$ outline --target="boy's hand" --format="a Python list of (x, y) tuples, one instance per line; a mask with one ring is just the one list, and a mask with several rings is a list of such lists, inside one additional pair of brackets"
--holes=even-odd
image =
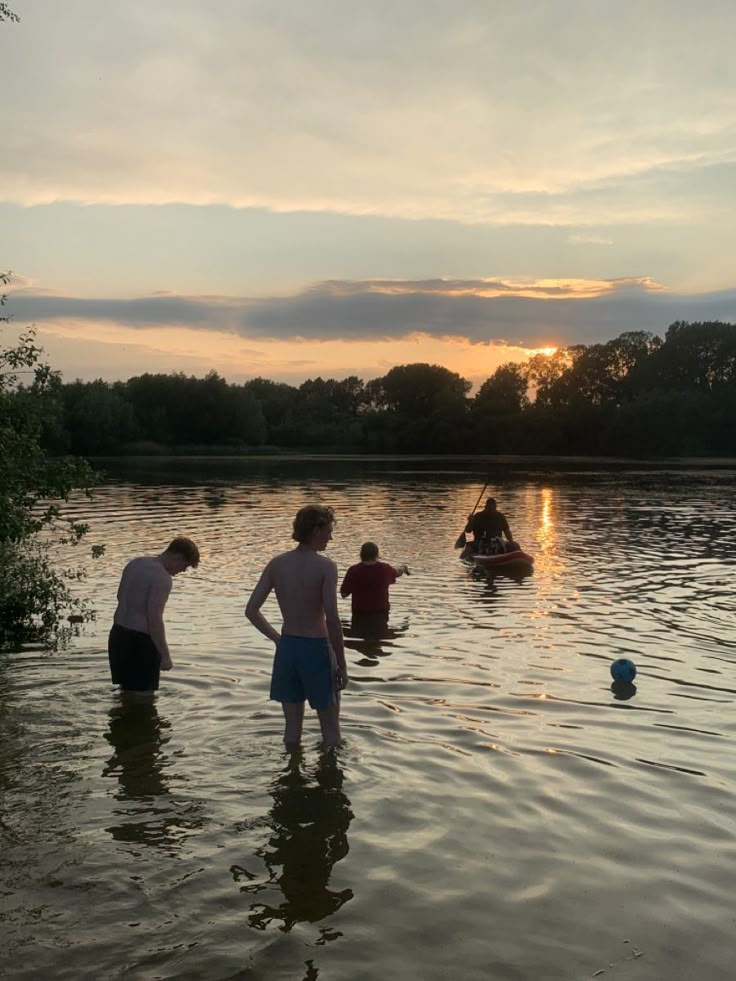
[(348, 675), (347, 668), (342, 668), (338, 667), (336, 674), (336, 686), (338, 691), (344, 690), (347, 686), (349, 680)]
[(167, 671), (171, 670), (173, 666), (170, 655), (166, 654), (161, 656), (161, 660), (160, 667), (162, 671)]

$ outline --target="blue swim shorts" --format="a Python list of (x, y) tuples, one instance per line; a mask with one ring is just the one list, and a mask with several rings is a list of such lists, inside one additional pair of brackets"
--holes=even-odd
[(273, 664), (270, 698), (283, 703), (296, 703), (308, 700), (311, 707), (316, 710), (324, 710), (337, 703), (336, 680), (336, 661), (328, 639), (321, 637), (306, 637), (290, 635), (282, 635), (277, 646)]

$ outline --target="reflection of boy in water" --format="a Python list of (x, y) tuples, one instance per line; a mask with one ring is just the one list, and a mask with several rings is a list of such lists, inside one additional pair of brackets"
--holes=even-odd
[(389, 624), (389, 614), (384, 613), (376, 614), (353, 614), (349, 624), (345, 624), (345, 646), (363, 655), (363, 659), (357, 663), (373, 667), (376, 663), (376, 658), (390, 655), (395, 645), (394, 641), (402, 634), (408, 630), (409, 623), (406, 619), (400, 624)]
[(103, 776), (116, 775), (120, 785), (118, 800), (135, 800), (153, 797), (169, 793), (162, 769), (162, 745), (170, 738), (161, 731), (168, 728), (168, 723), (162, 723), (154, 703), (142, 703), (137, 705), (116, 704), (109, 711), (109, 729), (105, 737), (114, 750), (114, 755), (108, 762), (103, 772)]
[(114, 704), (109, 713), (109, 730), (104, 734), (114, 751), (101, 773), (104, 778), (117, 778), (118, 784), (114, 796), (117, 803), (111, 812), (118, 823), (106, 829), (114, 839), (139, 845), (144, 844), (170, 849), (180, 845), (184, 832), (202, 825), (198, 807), (183, 808), (180, 800), (172, 801), (166, 773), (171, 761), (164, 749), (170, 737), (168, 720), (160, 718), (154, 700)]
[[(251, 926), (263, 929), (273, 920), (281, 920), (286, 933), (298, 922), (316, 922), (332, 914), (353, 897), (353, 890), (332, 891), (328, 886), (333, 865), (347, 855), (349, 849), (347, 830), (353, 816), (348, 799), (342, 790), (343, 774), (333, 754), (323, 754), (313, 779), (301, 770), (301, 755), (292, 754), (286, 769), (276, 779), (271, 789), (273, 804), (270, 814), (272, 829), (267, 846), (259, 852), (269, 870), (269, 883), (278, 883), (285, 899), (279, 905), (257, 904), (252, 907), (248, 919)], [(264, 883), (243, 887), (242, 891), (260, 893), (264, 888)]]
[[(112, 811), (120, 823), (107, 829), (115, 840), (136, 843), (169, 844), (166, 825), (159, 815), (164, 810), (161, 800), (169, 791), (163, 772), (162, 745), (169, 737), (163, 738), (162, 730), (167, 724), (162, 725), (154, 702), (129, 705), (115, 705), (109, 712), (109, 727), (106, 738), (115, 751), (103, 770), (103, 777), (117, 777), (119, 786), (115, 796), (120, 805)], [(141, 820), (142, 804), (149, 804), (148, 821)]]

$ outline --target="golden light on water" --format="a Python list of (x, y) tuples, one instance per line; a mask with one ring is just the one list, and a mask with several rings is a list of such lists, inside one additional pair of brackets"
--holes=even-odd
[(536, 530), (537, 554), (535, 558), (535, 567), (539, 570), (543, 570), (548, 574), (559, 573), (564, 566), (557, 545), (556, 494), (552, 488), (546, 487), (541, 489), (541, 498), (539, 502), (538, 521)]
[(543, 488), (541, 492), (542, 499), (540, 521), (537, 532), (537, 540), (544, 551), (554, 542), (555, 534), (555, 528), (553, 508), (553, 492), (551, 488)]

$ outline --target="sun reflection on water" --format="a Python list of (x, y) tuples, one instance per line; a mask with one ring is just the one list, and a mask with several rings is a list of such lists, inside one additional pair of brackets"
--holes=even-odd
[(537, 531), (537, 540), (543, 551), (547, 551), (555, 544), (555, 526), (552, 503), (553, 499), (553, 492), (551, 488), (543, 488), (541, 491), (541, 511), (540, 522)]

